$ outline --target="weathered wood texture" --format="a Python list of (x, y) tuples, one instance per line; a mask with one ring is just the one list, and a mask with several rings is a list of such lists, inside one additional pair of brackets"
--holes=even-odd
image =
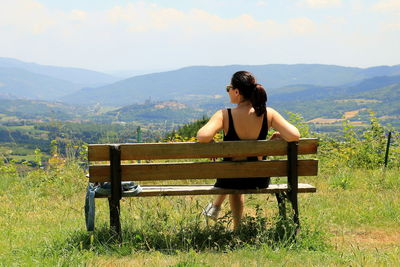
[[(137, 164), (126, 164), (121, 166), (121, 181), (168, 180), (195, 179), (237, 178), (244, 177), (266, 177), (271, 176), (278, 177), (287, 176), (287, 160), (265, 160), (267, 161), (241, 162), (203, 162), (181, 163), (159, 163)], [(104, 182), (109, 181), (110, 165), (95, 165), (89, 167), (90, 182)], [(313, 176), (317, 175), (318, 169), (318, 160), (310, 159), (298, 160), (298, 175), (303, 176)]]
[[(287, 154), (287, 141), (273, 141), (267, 140), (263, 141), (257, 140), (252, 141), (229, 141), (214, 143), (171, 143), (121, 144), (121, 160), (143, 160), (197, 158), (222, 157), (265, 156), (279, 156)], [(100, 144), (98, 145), (89, 145), (88, 152), (88, 161), (109, 161), (109, 145)], [(311, 154), (317, 153), (318, 139), (301, 139), (298, 143), (298, 155)]]
[[(287, 184), (270, 184), (268, 188), (258, 189), (249, 189), (243, 190), (227, 189), (217, 188), (212, 185), (148, 185), (142, 186), (142, 191), (140, 194), (132, 196), (129, 191), (123, 193), (123, 197), (139, 197), (162, 196), (172, 196), (195, 195), (205, 195), (228, 194), (261, 194), (270, 193), (270, 194), (287, 192), (288, 188)], [(298, 193), (315, 193), (317, 189), (313, 186), (308, 184), (299, 184), (299, 188)], [(103, 198), (108, 197), (99, 195), (98, 194), (97, 198)]]

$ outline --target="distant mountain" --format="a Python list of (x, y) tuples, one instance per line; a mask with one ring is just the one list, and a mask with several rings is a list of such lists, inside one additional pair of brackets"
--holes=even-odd
[(37, 100), (11, 99), (0, 97), (0, 125), (8, 120), (15, 121), (15, 119), (32, 120), (71, 120), (86, 119), (87, 110), (83, 107), (77, 107), (64, 104), (65, 103), (52, 102)]
[[(14, 118), (40, 120), (57, 120), (90, 121), (108, 123), (118, 122), (123, 123), (134, 122), (145, 125), (153, 124), (157, 127), (169, 124), (181, 124), (210, 115), (219, 109), (229, 107), (227, 97), (189, 95), (177, 101), (147, 101), (141, 104), (133, 104), (110, 110), (110, 108), (99, 104), (91, 107), (85, 106), (78, 107), (56, 102), (51, 102), (15, 99), (6, 94), (0, 94), (0, 125), (5, 122), (16, 120)], [(400, 75), (378, 77), (364, 80), (355, 85), (332, 87), (305, 85), (299, 85), (281, 88), (277, 92), (269, 94), (268, 105), (276, 109), (286, 116), (285, 111), (295, 112), (303, 115), (306, 121), (311, 120), (315, 121), (319, 118), (332, 119), (341, 119), (345, 113), (352, 113), (351, 121), (368, 121), (369, 109), (375, 112), (382, 122), (389, 123), (400, 128)], [(336, 124), (326, 123), (330, 127), (341, 127), (341, 120), (336, 120)]]
[(40, 74), (33, 73), (22, 69), (0, 67), (0, 95), (17, 98), (49, 100), (54, 100), (78, 90), (81, 88), (79, 85), (63, 80)]
[(110, 121), (129, 122), (133, 121), (149, 123), (171, 122), (176, 123), (186, 123), (189, 121), (198, 119), (209, 112), (207, 110), (195, 109), (177, 101), (165, 101), (161, 102), (154, 102), (152, 103), (148, 102), (144, 104), (136, 104), (125, 106), (119, 109), (113, 110), (97, 117), (103, 121)]
[(289, 90), (292, 88), (284, 88), (280, 94), (271, 95), (269, 105), (282, 112), (287, 111), (299, 113), (303, 115), (306, 120), (313, 120), (317, 118), (341, 119), (345, 113), (353, 113), (351, 120), (360, 122), (364, 121), (368, 121), (369, 110), (374, 112), (381, 122), (386, 123), (390, 123), (396, 127), (400, 127), (400, 75), (397, 76), (384, 76), (367, 79), (353, 86), (331, 87), (302, 86), (297, 86), (296, 89), (301, 88), (304, 90)]
[(76, 68), (71, 68), (41, 65), (34, 63), (29, 63), (10, 58), (0, 58), (0, 95), (18, 98), (49, 100), (55, 100), (63, 96), (68, 95), (84, 87), (91, 86), (98, 86), (114, 82), (118, 79), (110, 75), (94, 71)]
[(343, 86), (326, 86), (304, 85), (295, 85), (283, 87), (278, 90), (272, 92), (269, 96), (272, 103), (293, 101), (321, 99), (328, 98), (347, 98), (352, 96), (356, 94), (382, 88), (393, 84), (400, 83), (400, 75), (395, 76), (383, 76), (366, 79), (353, 85)]
[(39, 74), (66, 81), (79, 85), (80, 87), (95, 86), (100, 86), (106, 84), (113, 83), (119, 79), (108, 74), (103, 73), (86, 69), (66, 67), (62, 67), (46, 65), (42, 65), (34, 63), (30, 63), (11, 58), (0, 58), (0, 68), (14, 68), (23, 70), (28, 71), (32, 73)]
[[(352, 85), (342, 86), (329, 86), (331, 87), (308, 85), (297, 85), (280, 88), (272, 92), (269, 96), (268, 106), (275, 108), (284, 114), (287, 111), (298, 113), (304, 116), (305, 120), (311, 120), (317, 118), (334, 118), (338, 119), (342, 118), (345, 113), (355, 113), (351, 120), (368, 121), (369, 110), (373, 110), (382, 122), (391, 124), (400, 127), (400, 75), (396, 76), (388, 76), (376, 77), (364, 80)], [(219, 109), (229, 107), (228, 96), (222, 97), (198, 95), (193, 95), (195, 94), (180, 98), (180, 102), (175, 101), (153, 102), (148, 101), (142, 104), (135, 104), (122, 107), (98, 116), (103, 121), (119, 121), (128, 122), (132, 121), (145, 122), (161, 122), (166, 121), (178, 123), (185, 123), (195, 119), (199, 119), (204, 115), (209, 116)], [(182, 102), (187, 103), (191, 104), (182, 104)]]
[(74, 106), (58, 102), (37, 100), (17, 99), (12, 99), (0, 95), (0, 125), (18, 121), (28, 120), (43, 121), (72, 121), (77, 122), (82, 121), (86, 122), (88, 121), (104, 123), (118, 123), (133, 122), (142, 123), (146, 125), (153, 123), (172, 124), (181, 124), (201, 118), (204, 115), (210, 115), (207, 110), (197, 109), (176, 101), (152, 102), (148, 102), (144, 104), (136, 104), (109, 111), (102, 110), (99, 106), (86, 107), (80, 106)]
[(285, 65), (281, 64), (274, 64), (270, 65), (260, 65), (256, 66), (246, 65), (237, 65), (213, 67), (205, 66), (200, 66), (188, 67), (172, 71), (163, 72), (137, 76), (108, 85), (95, 88), (85, 88), (61, 99), (69, 103), (80, 104), (92, 104), (99, 103), (105, 105), (121, 106), (136, 103), (141, 103), (148, 99), (160, 101), (184, 98), (188, 95), (199, 95), (206, 96), (225, 95), (224, 88), (230, 80), (233, 73), (239, 70), (247, 70), (255, 74), (259, 83), (263, 84), (271, 94), (277, 92), (279, 88), (287, 86), (302, 84), (320, 87), (335, 87), (346, 84), (347, 86), (356, 84), (365, 79), (372, 78), (379, 74), (390, 76), (395, 75), (400, 75), (400, 65), (390, 67), (386, 66), (363, 69), (330, 65), (308, 64)]
[(161, 72), (171, 70), (171, 68), (167, 69), (151, 69), (133, 70), (120, 70), (110, 71), (106, 73), (110, 75), (111, 75), (120, 79), (120, 80), (125, 79), (132, 78), (130, 77), (136, 76), (148, 74)]
[[(229, 106), (229, 100), (225, 91), (225, 86), (229, 81), (233, 73), (239, 70), (247, 70), (253, 72), (268, 91), (268, 105), (283, 111), (288, 110), (303, 114), (307, 121), (316, 118), (341, 118), (345, 112), (353, 112), (360, 118), (368, 115), (367, 108), (373, 109), (378, 115), (397, 125), (400, 118), (400, 66), (382, 66), (362, 69), (328, 65), (305, 64), (289, 65), (266, 65), (254, 66), (236, 65), (215, 67), (201, 66), (189, 67), (171, 71), (141, 75), (100, 87), (82, 87), (77, 83), (41, 74), (17, 67), (1, 67), (1, 64), (20, 64), (10, 59), (0, 61), (0, 106), (0, 118), (11, 116), (36, 119), (42, 117), (55, 117), (62, 120), (78, 120), (85, 119), (109, 122), (130, 122), (130, 121), (163, 123), (169, 121), (180, 124), (210, 114), (217, 110)], [(50, 100), (61, 99), (69, 105), (52, 102), (34, 101), (28, 99), (38, 99)], [(96, 103), (91, 111), (85, 108)], [(84, 106), (74, 108), (71, 104), (79, 104)], [(17, 100), (23, 97), (27, 100)]]
[(360, 72), (364, 75), (367, 77), (386, 76), (400, 75), (400, 65), (396, 65), (394, 66), (379, 66), (367, 68)]
[(344, 93), (345, 94), (349, 94), (362, 93), (368, 91), (385, 87), (393, 84), (400, 83), (400, 75), (396, 75), (398, 76), (383, 76), (375, 77), (370, 79), (366, 79), (357, 84), (357, 85), (349, 87)]

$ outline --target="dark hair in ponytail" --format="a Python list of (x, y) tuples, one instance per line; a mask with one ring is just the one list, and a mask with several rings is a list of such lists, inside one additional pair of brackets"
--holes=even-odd
[(231, 83), (232, 87), (239, 90), (240, 95), (242, 95), (244, 99), (250, 101), (255, 111), (257, 116), (260, 116), (264, 114), (266, 110), (267, 95), (265, 90), (261, 84), (257, 84), (254, 76), (250, 72), (244, 71), (238, 71), (232, 76)]

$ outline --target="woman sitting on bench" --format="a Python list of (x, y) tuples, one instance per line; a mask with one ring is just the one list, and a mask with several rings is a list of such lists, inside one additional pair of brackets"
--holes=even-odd
[[(297, 128), (284, 119), (278, 112), (271, 108), (266, 107), (267, 97), (265, 90), (261, 84), (257, 84), (254, 75), (245, 71), (239, 71), (232, 76), (231, 83), (226, 88), (231, 104), (236, 104), (236, 108), (217, 111), (210, 119), (207, 124), (200, 129), (197, 134), (197, 138), (199, 142), (211, 142), (216, 133), (223, 129), (224, 135), (224, 141), (255, 140), (266, 140), (268, 129), (272, 128), (277, 131), (269, 139), (283, 139), (289, 142), (299, 140), (300, 134)], [(268, 187), (270, 181), (269, 177), (261, 177), (259, 178), (232, 178), (218, 179), (214, 186), (219, 188), (236, 189), (247, 189), (264, 188)], [(241, 194), (230, 194), (229, 199), (233, 217), (234, 229), (238, 227), (242, 218), (244, 203), (244, 196)], [(215, 198), (214, 202), (209, 204), (202, 213), (206, 216), (216, 220), (222, 204), (225, 199), (226, 195), (220, 195)], [(241, 160), (245, 160), (242, 158), (224, 158), (224, 161)], [(261, 160), (261, 157), (250, 157), (246, 160), (254, 161)]]

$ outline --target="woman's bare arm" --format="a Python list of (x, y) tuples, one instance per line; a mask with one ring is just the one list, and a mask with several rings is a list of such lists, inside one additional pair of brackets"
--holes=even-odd
[[(268, 108), (268, 113), (271, 114), (271, 127), (279, 132), (279, 136), (285, 140), (289, 142), (296, 141), (298, 141), (300, 137), (300, 134), (297, 128), (281, 116), (278, 112), (271, 108)], [(277, 138), (272, 138), (275, 139)]]
[(198, 142), (204, 143), (209, 142), (211, 141), (217, 132), (223, 129), (223, 115), (222, 110), (219, 110), (213, 115), (207, 123), (207, 124), (202, 127), (197, 133), (197, 136)]

